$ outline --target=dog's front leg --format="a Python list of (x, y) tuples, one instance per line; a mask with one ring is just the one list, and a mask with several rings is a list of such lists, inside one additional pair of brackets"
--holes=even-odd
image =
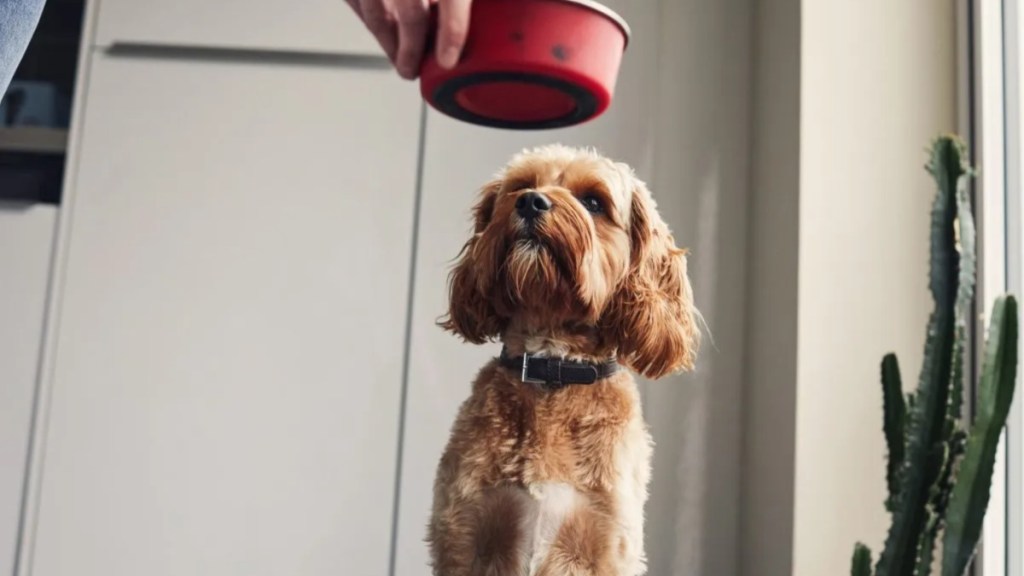
[(535, 515), (529, 498), (522, 489), (510, 486), (483, 489), (470, 498), (458, 497), (445, 499), (443, 508), (435, 512), (430, 528), (430, 542), (435, 576), (528, 576), (530, 541), (531, 535), (528, 529)]

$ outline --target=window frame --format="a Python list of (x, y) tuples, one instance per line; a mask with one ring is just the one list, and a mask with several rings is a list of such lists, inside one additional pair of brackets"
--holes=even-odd
[[(1024, 149), (1021, 145), (1024, 134), (1024, 93), (1021, 89), (1021, 67), (1024, 61), (1024, 2), (1020, 0), (1004, 0), (1002, 13), (1003, 29), (1003, 123), (1005, 163), (1003, 197), (1005, 209), (1004, 267), (1006, 276), (1004, 289), (1020, 296), (1024, 287), (1024, 203), (1021, 198), (1021, 192), (1024, 188)], [(1002, 529), (1004, 571), (997, 573), (998, 566), (990, 573), (1011, 576), (1024, 576), (1024, 477), (1021, 472), (1024, 465), (1024, 403), (1021, 399), (1021, 371), (1018, 365), (1017, 392), (1004, 435), (1001, 455), (1005, 464), (995, 469), (1003, 485), (993, 492), (1004, 500), (989, 505), (1003, 513), (995, 515), (993, 530)]]
[[(1020, 147), (1023, 131), (1020, 81), (1021, 51), (1024, 46), (1024, 0), (970, 0), (958, 4), (959, 69), (960, 132), (970, 138), (974, 164), (979, 170), (973, 185), (979, 232), (979, 276), (972, 341), (972, 398), (981, 362), (987, 315), (996, 296), (1005, 292), (1021, 294), (1024, 265), (1023, 204), (1020, 197), (1024, 150)], [(1024, 421), (1018, 392), (1007, 427), (1001, 438), (993, 476), (990, 501), (984, 524), (984, 536), (974, 568), (974, 576), (1023, 576), (1024, 534), (1020, 528), (1024, 519), (1024, 485), (1021, 470), (1024, 459)]]

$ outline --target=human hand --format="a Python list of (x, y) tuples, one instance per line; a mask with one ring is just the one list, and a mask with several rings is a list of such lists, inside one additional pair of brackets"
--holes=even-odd
[(466, 39), (469, 23), (471, 0), (346, 0), (377, 40), (401, 77), (408, 79), (416, 79), (424, 53), (428, 33), (430, 4), (438, 3), (438, 28), (435, 45), (437, 62), (443, 67), (450, 68), (457, 63)]

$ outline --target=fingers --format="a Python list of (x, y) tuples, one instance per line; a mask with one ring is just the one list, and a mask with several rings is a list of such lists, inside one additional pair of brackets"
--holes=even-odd
[(430, 20), (429, 9), (430, 3), (437, 1), (439, 11), (437, 43), (437, 58), (442, 67), (451, 68), (457, 63), (465, 43), (469, 24), (471, 0), (391, 0), (389, 9), (384, 0), (346, 0), (376, 39), (401, 76), (407, 79), (416, 79), (424, 54)]
[(438, 32), (436, 46), (436, 57), (440, 65), (445, 68), (452, 68), (458, 61), (465, 43), (469, 25), (471, 0), (438, 0), (439, 13)]
[(395, 0), (393, 7), (398, 27), (398, 45), (397, 54), (393, 61), (398, 72), (403, 78), (414, 79), (418, 74), (425, 49), (429, 20), (429, 10), (426, 0)]
[(375, 37), (389, 59), (394, 63), (398, 46), (398, 37), (395, 24), (389, 16), (382, 0), (349, 0), (368, 29)]

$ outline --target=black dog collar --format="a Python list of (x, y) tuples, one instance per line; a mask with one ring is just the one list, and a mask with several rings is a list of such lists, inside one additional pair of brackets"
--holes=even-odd
[(548, 390), (557, 390), (571, 384), (591, 384), (615, 374), (619, 369), (619, 365), (614, 359), (599, 363), (579, 362), (564, 360), (557, 358), (532, 356), (528, 354), (514, 357), (509, 356), (507, 350), (503, 348), (499, 360), (502, 366), (519, 373), (522, 382), (537, 384)]

